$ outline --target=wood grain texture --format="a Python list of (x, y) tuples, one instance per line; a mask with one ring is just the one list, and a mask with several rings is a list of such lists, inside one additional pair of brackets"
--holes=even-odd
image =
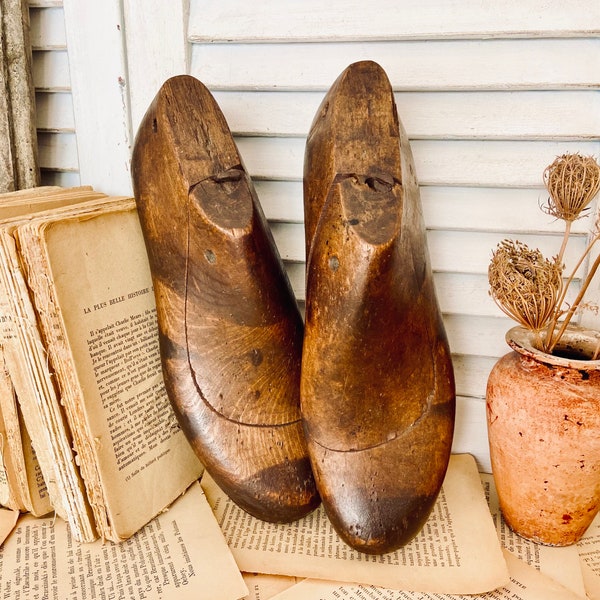
[(454, 429), (455, 391), (450, 351), (435, 293), (410, 146), (398, 118), (390, 84), (382, 68), (370, 60), (349, 65), (333, 84), (316, 115), (308, 137), (304, 167), (304, 195), (306, 255), (306, 306), (301, 385), (301, 406), (312, 467), (325, 510), (343, 540), (358, 551), (375, 554), (396, 550), (415, 536), (427, 518), (439, 492), (447, 467)]
[(299, 389), (303, 324), (277, 250), (224, 117), (207, 89), (193, 77), (180, 76), (169, 79), (160, 89), (145, 116), (135, 142), (132, 164), (134, 188), (155, 290), (163, 371), (167, 392), (186, 437), (213, 478), (230, 497), (254, 516), (271, 521), (292, 521), (311, 511), (319, 502), (310, 466), (300, 418)]

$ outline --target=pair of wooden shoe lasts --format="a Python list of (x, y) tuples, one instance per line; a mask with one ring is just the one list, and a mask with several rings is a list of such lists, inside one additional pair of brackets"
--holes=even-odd
[(297, 520), (315, 508), (321, 499), (334, 527), (349, 546), (366, 553), (385, 553), (406, 544), (421, 528), (435, 503), (447, 468), (453, 433), (455, 396), (451, 358), (434, 290), (410, 146), (398, 118), (390, 82), (379, 64), (368, 61), (351, 64), (335, 82), (318, 111), (307, 139), (304, 180), (307, 272), (306, 312), (304, 324), (256, 194), (222, 113), (207, 88), (189, 75), (170, 78), (159, 91), (140, 126), (133, 153), (132, 178), (155, 290), (163, 371), (167, 391), (184, 433), (212, 477), (237, 504), (259, 519), (280, 522)]

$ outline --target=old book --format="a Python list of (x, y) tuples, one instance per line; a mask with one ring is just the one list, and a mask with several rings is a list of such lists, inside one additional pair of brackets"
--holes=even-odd
[[(13, 324), (3, 311), (0, 321), (0, 452), (2, 460), (0, 467), (0, 505), (23, 512), (29, 512), (36, 516), (44, 515), (53, 510), (48, 491), (35, 451), (21, 412), (10, 371), (7, 366), (4, 354), (6, 339), (12, 335)], [(47, 186), (0, 194), (0, 223), (7, 224), (21, 219), (30, 218), (39, 211), (55, 209), (79, 203), (86, 199), (105, 197), (88, 186), (66, 189), (56, 186)]]
[(146, 254), (133, 198), (102, 198), (95, 201), (43, 213), (24, 220), (14, 220), (0, 227), (0, 276), (4, 309), (15, 325), (13, 338), (4, 346), (6, 359), (56, 512), (69, 522), (75, 539), (86, 542), (100, 537), (118, 542), (129, 537), (173, 501), (201, 474), (202, 468), (178, 426), (163, 387), (153, 294)]

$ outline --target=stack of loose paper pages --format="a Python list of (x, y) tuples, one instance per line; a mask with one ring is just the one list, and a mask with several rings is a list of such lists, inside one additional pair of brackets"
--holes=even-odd
[(315, 600), (433, 600), (458, 599), (567, 600), (587, 597), (600, 600), (600, 521), (577, 547), (547, 548), (523, 540), (506, 528), (500, 514), (491, 475), (480, 475), (470, 455), (453, 455), (433, 513), (415, 539), (398, 551), (376, 557), (358, 553), (344, 544), (333, 529), (322, 507), (294, 524), (271, 524), (255, 519), (237, 507), (216, 485), (202, 469), (180, 432), (166, 396), (160, 367), (152, 285), (134, 201), (129, 198), (108, 198), (89, 189), (42, 189), (0, 197), (0, 320), (3, 324), (0, 419), (4, 473), (0, 477), (0, 504), (26, 513), (15, 524), (15, 510), (0, 509), (0, 536), (7, 536), (0, 551), (0, 597), (192, 599)]

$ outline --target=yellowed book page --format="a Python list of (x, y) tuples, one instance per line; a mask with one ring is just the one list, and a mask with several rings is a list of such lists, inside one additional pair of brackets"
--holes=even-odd
[(0, 423), (2, 431), (1, 451), (2, 455), (2, 468), (3, 472), (0, 497), (0, 504), (15, 509), (26, 511), (31, 509), (25, 462), (22, 451), (21, 426), (19, 422), (14, 388), (5, 361), (3, 345), (5, 339), (11, 335), (12, 323), (0, 316)]
[(43, 211), (50, 211), (96, 199), (105, 198), (106, 194), (94, 191), (88, 186), (73, 188), (49, 188), (44, 192), (45, 188), (35, 188), (28, 194), (26, 190), (10, 193), (0, 197), (0, 220), (5, 221), (18, 218), (27, 218)]
[(0, 413), (2, 417), (3, 434), (1, 447), (3, 458), (3, 464), (6, 476), (6, 483), (13, 496), (11, 501), (3, 495), (0, 499), (0, 504), (23, 511), (28, 511), (37, 516), (45, 515), (53, 510), (45, 482), (25, 425), (21, 417), (13, 385), (5, 366), (3, 353), (0, 348)]
[(577, 545), (587, 596), (592, 600), (600, 600), (600, 513), (596, 517)]
[(511, 578), (507, 584), (483, 595), (451, 595), (443, 593), (428, 593), (387, 589), (361, 585), (341, 584), (307, 579), (271, 599), (273, 600), (429, 600), (473, 600), (480, 598), (487, 600), (581, 600), (582, 597), (565, 588), (553, 580), (541, 574), (537, 570), (518, 559), (505, 550), (505, 557)]
[(302, 579), (294, 577), (275, 575), (269, 575), (253, 573), (247, 573), (243, 572), (242, 575), (249, 592), (244, 598), (244, 600), (268, 600), (297, 584)]
[(27, 510), (22, 499), (17, 479), (17, 473), (14, 466), (9, 445), (10, 443), (7, 435), (5, 426), (0, 407), (0, 506), (14, 510), (21, 511)]
[[(79, 476), (73, 461), (70, 438), (64, 435), (59, 444), (55, 442), (54, 437), (61, 424), (60, 405), (46, 364), (41, 365), (45, 352), (39, 336), (36, 316), (30, 301), (28, 289), (24, 281), (14, 241), (8, 228), (2, 227), (0, 231), (0, 318), (5, 326), (3, 344), (5, 361), (21, 406), (28, 430), (33, 439), (37, 455), (44, 474), (53, 507), (63, 519), (71, 518), (70, 502), (71, 488)], [(74, 508), (85, 502), (83, 495), (79, 493), (79, 500)], [(81, 527), (75, 522), (73, 527), (79, 534)]]
[(517, 557), (580, 596), (585, 597), (585, 588), (582, 574), (579, 564), (579, 553), (576, 545), (564, 547), (552, 547), (534, 543), (514, 533), (508, 526), (502, 517), (497, 494), (493, 478), (491, 474), (481, 474), (482, 482), (501, 545)]
[(21, 518), (0, 554), (0, 587), (3, 599), (50, 598), (54, 600), (72, 599), (191, 600), (237, 600), (247, 595), (248, 590), (227, 546), (199, 485), (194, 484), (189, 491), (129, 540), (120, 544), (98, 541), (80, 546), (73, 538), (67, 525), (62, 520)]
[(15, 405), (14, 390), (4, 362), (4, 358), (0, 348), (0, 505), (10, 509), (24, 511), (28, 510), (26, 495), (28, 491), (25, 473), (25, 466), (22, 453), (22, 446), (20, 428), (15, 432), (10, 429), (10, 407)]
[(179, 427), (165, 390), (161, 367), (155, 302), (146, 251), (134, 202), (92, 217), (49, 221), (39, 228), (33, 223), (19, 231), (20, 240), (30, 240), (21, 249), (24, 258), (34, 246), (32, 237), (39, 229), (38, 281), (30, 280), (41, 320), (45, 324), (50, 356), (56, 370), (93, 510), (101, 535), (115, 541), (129, 537), (171, 502), (201, 475), (202, 467)]
[(419, 534), (407, 545), (394, 552), (377, 556), (367, 555), (351, 549), (337, 535), (321, 507), (306, 517), (292, 524), (272, 524), (255, 519), (237, 507), (216, 485), (206, 472), (202, 481), (206, 494), (238, 564), (243, 571), (349, 581), (392, 588), (436, 592), (474, 594), (497, 588), (508, 581), (508, 571), (490, 514), (474, 459), (469, 455), (453, 455), (443, 486), (432, 513)]
[[(1, 546), (13, 530), (15, 526), (19, 516), (19, 511), (15, 510), (0, 508), (0, 544)], [(6, 596), (2, 596), (3, 598)]]
[(17, 406), (21, 428), (22, 448), (30, 500), (31, 504), (30, 512), (35, 516), (43, 516), (54, 510), (49, 493), (48, 489), (33, 443), (19, 407)]
[[(52, 509), (46, 485), (41, 477), (39, 464), (29, 439), (23, 442), (20, 430), (24, 423), (19, 418), (12, 380), (9, 373), (3, 380), (3, 390), (0, 402), (5, 422), (7, 439), (14, 464), (14, 477), (21, 509), (30, 511), (37, 515), (46, 514)], [(0, 221), (11, 222), (18, 218), (30, 218), (35, 211), (54, 209), (81, 203), (82, 201), (105, 197), (105, 194), (94, 192), (90, 186), (83, 186), (75, 188), (63, 188), (56, 186), (43, 186), (0, 195)], [(0, 343), (10, 334), (13, 325), (4, 316), (0, 325)], [(1, 360), (4, 364), (4, 355)]]
[(0, 203), (10, 202), (17, 198), (44, 196), (63, 191), (65, 188), (58, 186), (37, 186), (37, 187), (21, 189), (10, 192), (4, 192), (0, 194)]

